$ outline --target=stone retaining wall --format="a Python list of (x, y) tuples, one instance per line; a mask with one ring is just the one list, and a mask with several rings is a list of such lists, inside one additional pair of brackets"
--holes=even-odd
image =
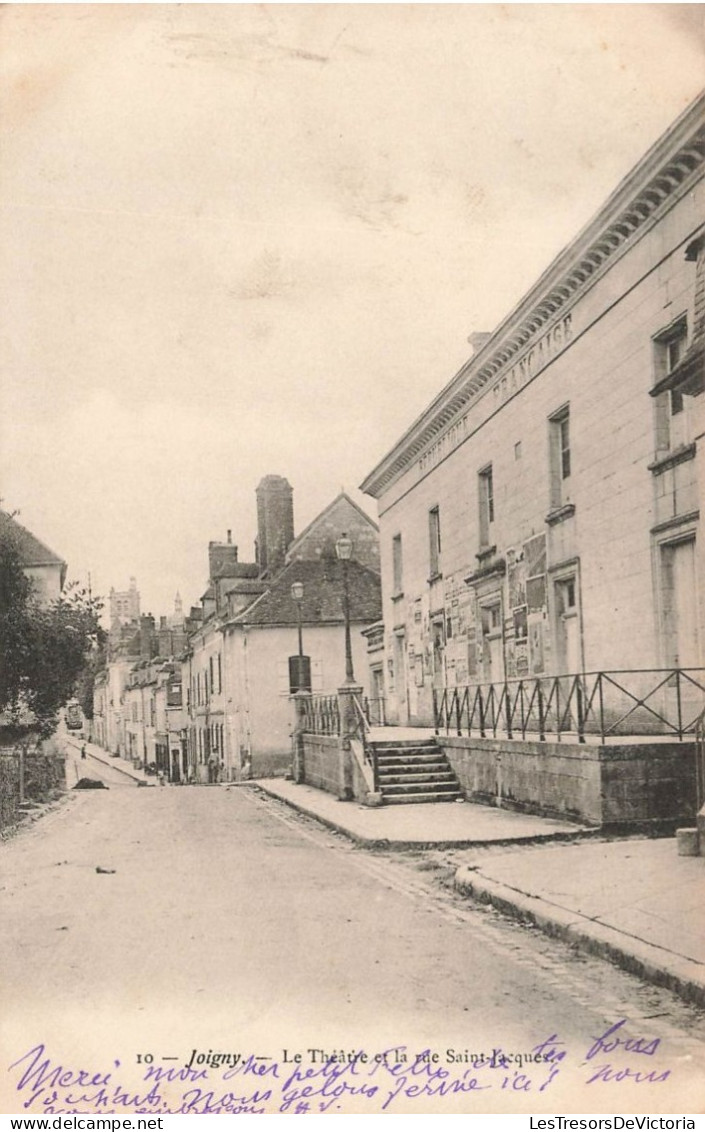
[(341, 788), (341, 759), (340, 740), (334, 736), (327, 736), (305, 733), (303, 737), (304, 757), (304, 772), (303, 781), (307, 784), (338, 796)]
[(444, 750), (468, 800), (501, 805), (523, 811), (603, 826), (675, 824), (686, 821), (691, 825), (695, 812), (695, 745), (688, 742), (643, 743), (612, 745), (536, 742), (516, 740), (472, 738), (440, 735), (437, 739)]

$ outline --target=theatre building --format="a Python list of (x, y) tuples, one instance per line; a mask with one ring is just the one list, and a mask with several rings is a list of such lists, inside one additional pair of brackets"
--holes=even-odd
[[(522, 740), (545, 753), (560, 739), (565, 756), (573, 740), (583, 761), (591, 756), (585, 747), (604, 747), (637, 735), (679, 746), (680, 766), (705, 698), (705, 547), (700, 513), (705, 494), (705, 196), (703, 182), (705, 99), (701, 97), (672, 125), (493, 333), (473, 336), (474, 354), (365, 480), (361, 487), (378, 501), (383, 589), (384, 673), (387, 719), (398, 724), (438, 725), (467, 795), (513, 790), (516, 804), (579, 814), (580, 804), (541, 803), (539, 787), (491, 783), (477, 760), (482, 744)], [(671, 810), (684, 804), (672, 765), (660, 784), (671, 782)]]

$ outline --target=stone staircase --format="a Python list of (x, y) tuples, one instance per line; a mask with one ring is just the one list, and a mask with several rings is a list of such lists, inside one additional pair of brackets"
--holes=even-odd
[(379, 790), (385, 805), (395, 804), (451, 802), (464, 799), (458, 782), (443, 751), (434, 738), (418, 740), (375, 740), (370, 743), (377, 756)]

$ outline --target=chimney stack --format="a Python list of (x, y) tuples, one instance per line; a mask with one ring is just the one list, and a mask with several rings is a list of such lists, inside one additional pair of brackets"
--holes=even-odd
[(260, 482), (256, 490), (258, 527), (257, 548), (257, 558), (260, 574), (274, 575), (284, 564), (286, 552), (294, 537), (293, 492), (290, 484), (284, 477), (276, 475), (267, 475)]
[(232, 532), (229, 528), (227, 532), (227, 542), (223, 543), (214, 541), (209, 542), (208, 547), (209, 571), (209, 580), (216, 578), (224, 566), (238, 562), (238, 547), (232, 543)]
[(155, 653), (155, 622), (154, 617), (150, 614), (145, 614), (140, 616), (139, 628), (140, 652), (140, 658), (144, 660), (150, 660)]

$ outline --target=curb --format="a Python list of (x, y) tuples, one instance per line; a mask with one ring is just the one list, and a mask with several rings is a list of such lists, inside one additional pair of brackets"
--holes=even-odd
[(259, 781), (253, 781), (250, 785), (269, 797), (286, 805), (295, 811), (318, 822), (334, 832), (338, 833), (348, 838), (356, 844), (368, 848), (389, 848), (391, 844), (387, 839), (371, 839), (355, 833), (348, 828), (322, 815), (302, 804), (291, 799), (287, 798), (268, 788)]
[(473, 866), (461, 866), (455, 873), (454, 888), (458, 893), (483, 903), (489, 903), (499, 910), (521, 922), (533, 924), (551, 937), (560, 939), (584, 952), (607, 960), (647, 982), (668, 989), (690, 1004), (705, 1008), (705, 966), (595, 920), (570, 911), (541, 898), (480, 875)]
[[(125, 769), (121, 766), (116, 765), (114, 760), (112, 761), (102, 755), (95, 754), (94, 750), (91, 749), (90, 753), (92, 758), (104, 765), (109, 767), (124, 775), (134, 781), (138, 783), (147, 781), (144, 777), (140, 777), (133, 773)], [(74, 746), (74, 749), (80, 753), (80, 746)], [(90, 747), (93, 748), (93, 743)]]
[(593, 837), (598, 834), (598, 830), (588, 829), (497, 839), (478, 839), (469, 838), (436, 840), (399, 840), (375, 837), (368, 837), (352, 830), (347, 826), (319, 813), (305, 804), (284, 796), (268, 787), (261, 781), (255, 781), (250, 784), (268, 796), (283, 803), (299, 813), (316, 821), (337, 833), (346, 837), (358, 846), (373, 850), (424, 850), (440, 848), (474, 848), (493, 847), (502, 848), (515, 845), (534, 845), (555, 842), (568, 842)]

